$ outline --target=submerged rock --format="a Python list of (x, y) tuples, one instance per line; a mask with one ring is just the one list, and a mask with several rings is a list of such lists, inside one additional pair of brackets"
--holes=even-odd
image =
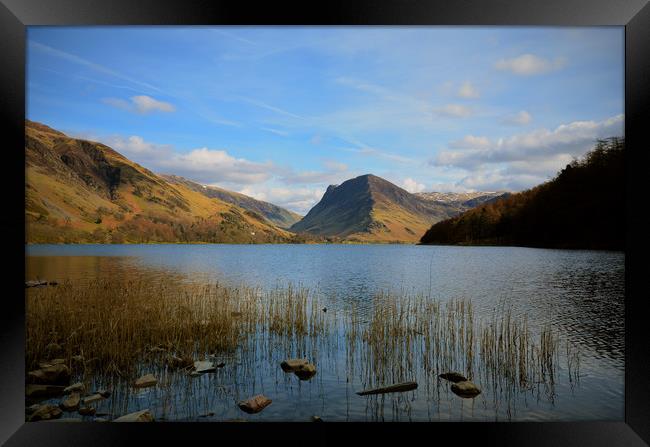
[(70, 369), (65, 364), (55, 364), (28, 373), (28, 381), (33, 383), (44, 384), (50, 384), (65, 385), (69, 384), (71, 375)]
[(154, 418), (153, 415), (149, 409), (144, 410), (128, 414), (117, 418), (112, 421), (114, 422), (154, 422)]
[(273, 402), (268, 398), (263, 395), (257, 395), (253, 397), (238, 403), (238, 407), (243, 411), (250, 414), (257, 413), (261, 411)]
[(300, 380), (309, 380), (317, 373), (315, 365), (309, 363), (306, 364), (302, 365), (295, 370), (294, 373)]
[(154, 386), (158, 383), (158, 380), (151, 374), (147, 374), (137, 379), (134, 384), (134, 387), (139, 388), (149, 387)]
[(31, 384), (26, 386), (25, 392), (27, 398), (52, 397), (59, 396), (64, 394), (65, 387), (63, 386), (47, 385)]
[(95, 415), (96, 411), (97, 410), (93, 407), (89, 406), (86, 406), (79, 408), (78, 413), (84, 416), (91, 416)]
[(451, 385), (451, 390), (457, 395), (464, 398), (473, 398), (480, 394), (481, 390), (475, 384), (470, 381), (462, 381), (455, 383)]
[(74, 411), (78, 409), (80, 405), (81, 398), (79, 392), (73, 392), (65, 399), (61, 402), (60, 406), (62, 410), (67, 411)]
[(371, 389), (366, 390), (355, 393), (360, 396), (376, 394), (381, 394), (395, 392), (401, 392), (413, 390), (417, 388), (418, 386), (417, 382), (406, 382), (402, 383), (394, 384), (393, 385)]
[(286, 372), (294, 372), (301, 367), (310, 363), (308, 361), (307, 359), (289, 359), (284, 361), (280, 363), (280, 365), (283, 371)]
[(449, 373), (444, 373), (439, 375), (438, 377), (449, 381), (455, 383), (465, 381), (467, 381), (467, 378), (466, 378), (461, 374), (457, 372), (447, 372)]
[(57, 406), (49, 404), (45, 404), (41, 405), (31, 413), (27, 420), (31, 422), (54, 419), (61, 417), (63, 411)]

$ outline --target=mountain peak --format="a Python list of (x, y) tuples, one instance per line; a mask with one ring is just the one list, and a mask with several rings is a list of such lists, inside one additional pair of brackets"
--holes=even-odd
[(456, 207), (447, 207), (443, 204), (427, 201), (380, 177), (373, 174), (365, 174), (348, 180), (338, 185), (330, 185), (319, 203), (311, 209), (303, 219), (291, 227), (291, 231), (312, 233), (317, 235), (339, 237), (355, 241), (415, 242), (432, 223), (456, 213)]

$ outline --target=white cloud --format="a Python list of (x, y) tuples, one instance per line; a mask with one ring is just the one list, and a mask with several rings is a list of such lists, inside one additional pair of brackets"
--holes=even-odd
[(411, 178), (407, 178), (403, 181), (402, 185), (408, 192), (415, 193), (424, 191), (426, 187), (425, 186), (424, 184), (418, 183), (413, 179)]
[(458, 96), (462, 98), (469, 99), (475, 99), (480, 97), (480, 94), (477, 88), (470, 82), (466, 81), (459, 87), (458, 92)]
[(272, 128), (267, 128), (265, 127), (260, 129), (280, 136), (288, 136), (289, 134), (288, 132)]
[(166, 102), (157, 100), (149, 96), (143, 95), (130, 97), (130, 102), (123, 99), (113, 98), (105, 98), (101, 101), (108, 105), (125, 110), (142, 114), (147, 114), (151, 112), (157, 111), (169, 113), (175, 111), (175, 107), (171, 104)]
[(532, 120), (532, 116), (528, 111), (522, 110), (515, 114), (505, 117), (503, 121), (504, 124), (511, 125), (523, 126), (529, 124)]
[(460, 118), (464, 118), (469, 117), (472, 113), (472, 109), (466, 106), (458, 104), (448, 104), (441, 107), (437, 107), (433, 109), (434, 115), (445, 117)]
[(266, 201), (304, 215), (321, 199), (324, 193), (324, 189), (320, 188), (288, 188), (265, 185), (256, 185), (240, 189), (239, 192), (257, 199)]
[(206, 147), (192, 150), (188, 153), (177, 153), (166, 159), (162, 159), (157, 162), (160, 169), (202, 182), (212, 183), (219, 182), (229, 182), (239, 184), (253, 184), (267, 181), (279, 168), (270, 162), (260, 163), (233, 157), (224, 150), (213, 150)]
[(547, 160), (555, 155), (562, 154), (577, 156), (584, 154), (591, 148), (597, 139), (623, 134), (624, 115), (618, 115), (598, 122), (594, 121), (577, 121), (561, 125), (553, 130), (541, 129), (531, 132), (494, 140), (483, 137), (468, 136), (463, 139), (449, 144), (450, 150), (441, 151), (431, 164), (441, 166), (452, 166), (471, 169), (487, 164), (504, 163), (518, 161)]
[(133, 135), (126, 138), (119, 136), (112, 136), (103, 140), (105, 144), (121, 153), (125, 154), (128, 156), (136, 156), (142, 158), (158, 157), (171, 155), (173, 149), (168, 145), (160, 145), (145, 141), (142, 137)]
[(504, 71), (509, 71), (514, 74), (525, 76), (535, 75), (547, 73), (562, 68), (565, 64), (565, 59), (561, 58), (557, 58), (553, 60), (548, 60), (532, 54), (524, 54), (517, 57), (509, 59), (502, 59), (496, 62), (495, 67), (496, 69)]
[(136, 110), (140, 113), (145, 114), (154, 111), (167, 112), (171, 112), (175, 111), (175, 107), (171, 104), (166, 102), (157, 100), (151, 97), (144, 95), (139, 95), (131, 98), (131, 100), (135, 106)]
[(490, 146), (490, 140), (486, 137), (479, 137), (471, 135), (468, 135), (459, 140), (449, 143), (449, 147), (453, 149), (467, 149), (482, 148), (486, 148)]

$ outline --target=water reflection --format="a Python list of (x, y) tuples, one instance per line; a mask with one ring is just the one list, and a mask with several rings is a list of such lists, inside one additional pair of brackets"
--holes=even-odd
[[(307, 420), (316, 413), (326, 420), (544, 420), (623, 419), (623, 321), (624, 266), (622, 253), (477, 247), (340, 246), (169, 246), (136, 246), (30, 247), (26, 260), (28, 280), (37, 277), (58, 280), (88, 281), (97, 278), (160, 278), (176, 275), (178, 281), (221, 281), (235, 285), (243, 283), (268, 289), (291, 282), (312, 288), (333, 315), (345, 316), (354, 302), (359, 324), (365, 324), (377, 302), (377, 292), (388, 289), (397, 294), (429, 294), (442, 300), (461, 297), (472, 299), (477, 318), (487, 318), (508, 308), (517, 316), (526, 315), (535, 333), (547, 322), (581, 349), (581, 378), (578, 386), (567, 379), (566, 362), (559, 364), (559, 379), (551, 389), (544, 383), (524, 391), (506, 387), (489, 375), (478, 376), (486, 391), (474, 400), (459, 399), (420, 363), (403, 370), (386, 368), (391, 380), (417, 379), (421, 386), (415, 391), (401, 394), (360, 397), (354, 393), (369, 385), (359, 362), (349, 362), (355, 356), (339, 331), (317, 340), (265, 337), (227, 361), (227, 368), (193, 379), (161, 369), (156, 372), (172, 385), (134, 393), (118, 381), (110, 384), (116, 391), (114, 398), (101, 403), (97, 411), (117, 414), (151, 407), (159, 417), (170, 420)], [(284, 357), (305, 355), (318, 360), (319, 375), (305, 383), (277, 368)], [(269, 395), (275, 402), (259, 415), (244, 415), (233, 403), (258, 393)]]

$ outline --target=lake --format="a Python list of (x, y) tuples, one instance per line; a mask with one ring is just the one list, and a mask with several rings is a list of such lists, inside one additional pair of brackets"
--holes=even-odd
[[(356, 396), (362, 385), (362, 378), (346, 372), (346, 351), (340, 347), (341, 333), (332, 334), (326, 348), (321, 347), (317, 374), (311, 381), (299, 381), (281, 371), (278, 365), (287, 353), (270, 349), (264, 358), (247, 359), (244, 352), (216, 373), (190, 379), (176, 378), (171, 391), (154, 388), (132, 393), (115, 388), (115, 396), (99, 405), (97, 411), (122, 412), (150, 407), (158, 419), (219, 421), (233, 419), (285, 421), (305, 421), (317, 414), (327, 421), (367, 421), (624, 420), (624, 252), (538, 249), (513, 247), (463, 247), (396, 245), (314, 245), (31, 245), (26, 247), (26, 279), (44, 278), (50, 280), (78, 282), (125, 277), (161, 278), (173, 275), (186, 282), (217, 282), (234, 287), (242, 285), (268, 290), (292, 286), (309, 289), (330, 312), (343, 318), (353, 302), (361, 319), (368, 318), (382, 293), (423, 297), (444, 302), (456, 299), (471, 299), (476, 319), (487, 319), (508, 307), (516, 317), (526, 318), (534, 334), (549, 326), (580, 352), (579, 381), (569, 380), (562, 348), (558, 354), (557, 373), (551, 390), (529, 389), (508, 393), (474, 379), (485, 390), (475, 399), (462, 399), (450, 392), (449, 387), (414, 364), (410, 373), (420, 386), (414, 391), (376, 396)], [(262, 392), (274, 400), (262, 413), (247, 416), (232, 402)], [(243, 363), (251, 367), (244, 378), (237, 368)]]

